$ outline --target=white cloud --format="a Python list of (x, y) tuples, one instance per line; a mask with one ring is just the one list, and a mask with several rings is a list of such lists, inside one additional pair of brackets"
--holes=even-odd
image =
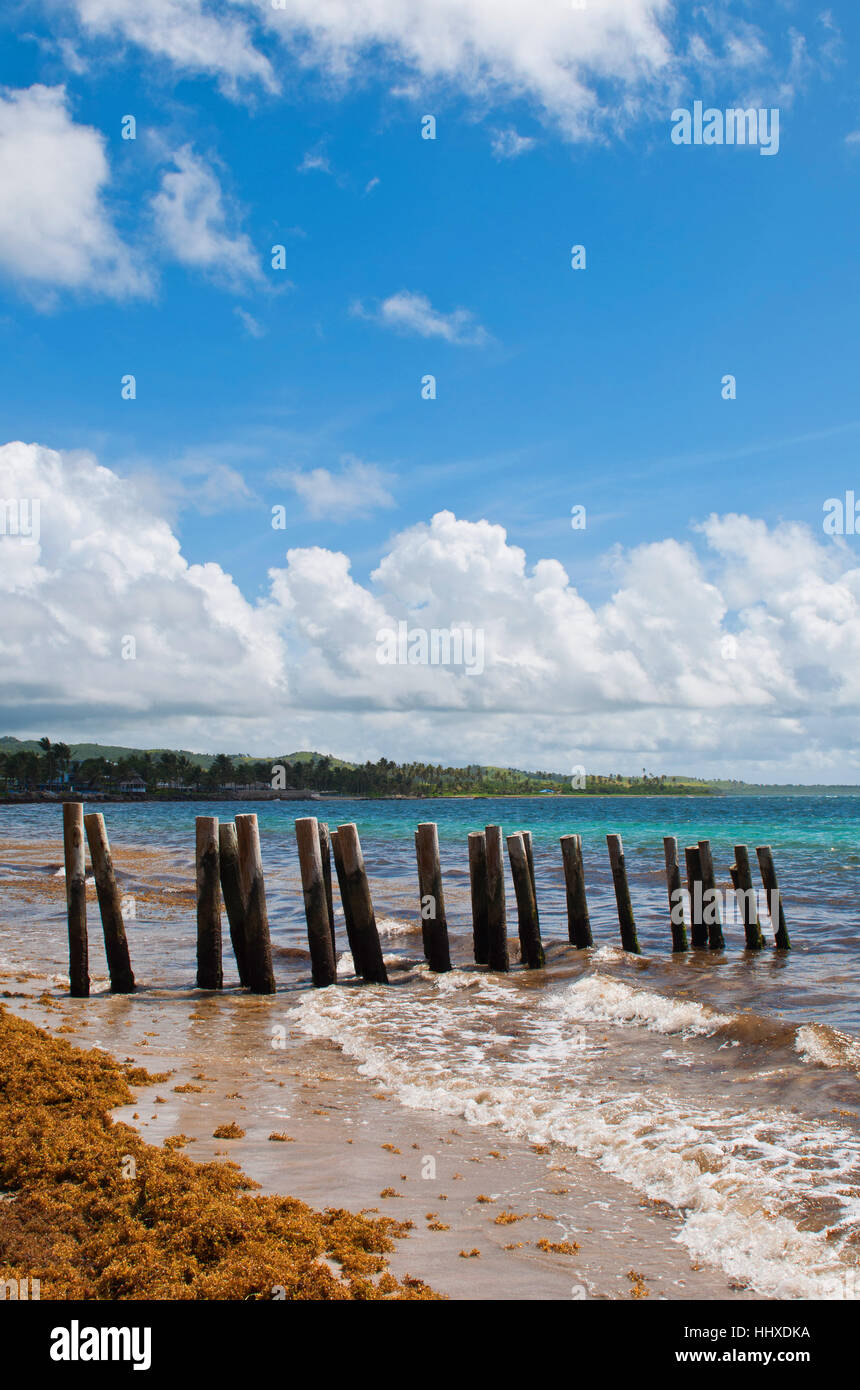
[[(73, 12), (84, 37), (131, 42), (182, 72), (210, 74), (232, 96), (246, 87), (274, 92), (294, 82), (297, 69), (321, 72), (331, 90), (382, 79), (391, 93), (411, 101), (446, 98), (450, 90), (467, 98), (481, 114), (521, 98), (546, 122), (571, 140), (601, 139), (646, 117), (664, 119), (683, 93), (705, 83), (760, 82), (762, 104), (788, 103), (812, 75), (826, 75), (840, 59), (840, 33), (829, 11), (808, 17), (809, 34), (779, 25), (773, 40), (749, 20), (746, 0), (683, 6), (676, 0), (592, 0), (580, 9), (567, 0), (362, 0), (92, 0), (73, 0)], [(60, 0), (42, 0), (56, 15)]]
[(302, 161), (297, 167), (297, 172), (303, 173), (316, 171), (326, 173), (331, 173), (330, 163), (328, 157), (323, 153), (319, 151), (309, 151), (305, 153)]
[[(600, 606), (587, 601), (555, 558), (531, 563), (495, 523), (462, 521), (445, 511), (394, 536), (368, 582), (355, 579), (348, 556), (318, 547), (293, 548), (270, 574), (269, 594), (250, 604), (218, 564), (189, 565), (168, 525), (120, 479), (88, 455), (61, 455), (31, 444), (0, 447), (0, 497), (41, 498), (41, 543), (32, 546), (10, 536), (0, 541), (0, 687), (9, 732), (51, 731), (53, 736), (276, 752), (285, 740), (349, 755), (499, 763), (601, 771), (649, 768), (788, 780), (858, 781), (856, 730), (860, 699), (860, 566), (852, 549), (792, 522), (771, 528), (748, 516), (712, 516), (702, 523), (694, 544), (668, 540), (639, 546), (616, 557), (616, 592)], [(461, 668), (378, 664), (377, 632), (402, 620), (425, 628), (467, 625), (485, 632), (485, 670), (472, 678)], [(137, 636), (137, 661), (121, 661), (120, 639)], [(734, 660), (724, 655), (726, 635), (734, 636)]]
[(493, 132), (492, 145), (493, 154), (499, 159), (517, 158), (522, 154), (533, 148), (536, 142), (534, 138), (520, 135), (514, 128), (507, 128)]
[(160, 191), (151, 201), (157, 230), (166, 252), (181, 263), (205, 272), (234, 285), (262, 278), (258, 255), (248, 237), (236, 228), (237, 214), (227, 204), (217, 176), (209, 165), (186, 144), (171, 157), (175, 168), (163, 174)]
[[(268, 702), (286, 700), (285, 649), (267, 610), (247, 603), (230, 577), (215, 563), (189, 565), (167, 523), (142, 507), (136, 489), (86, 454), (64, 455), (37, 446), (14, 443), (0, 447), (0, 496), (40, 498), (40, 544), (26, 544), (8, 537), (0, 541), (0, 582), (4, 614), (0, 635), (3, 696), (6, 709), (29, 702), (54, 725), (98, 726), (99, 720), (135, 723), (176, 717), (205, 736), (201, 718), (228, 718), (238, 710), (247, 713), (248, 691), (253, 688)], [(136, 639), (137, 659), (122, 660), (121, 639), (128, 634)]]
[(405, 334), (416, 334), (422, 337), (439, 337), (455, 345), (481, 346), (490, 341), (489, 333), (475, 320), (471, 311), (461, 308), (446, 314), (435, 309), (427, 296), (417, 292), (403, 290), (386, 299), (374, 310), (367, 310), (359, 300), (351, 308), (355, 315), (369, 319), (383, 326)]
[(59, 288), (120, 298), (149, 292), (149, 278), (119, 237), (103, 200), (110, 176), (103, 134), (91, 127), (75, 123), (70, 115), (64, 87), (36, 86), (0, 94), (0, 268), (25, 290), (43, 300)]
[(266, 330), (264, 326), (251, 314), (245, 310), (240, 306), (235, 306), (234, 313), (239, 319), (248, 335), (253, 338), (258, 339), (265, 336)]
[(236, 14), (237, 5), (203, 6), (200, 0), (73, 0), (82, 27), (92, 36), (115, 39), (120, 37), (141, 47), (156, 57), (167, 59), (181, 71), (208, 73), (217, 77), (225, 90), (234, 94), (242, 82), (257, 82), (270, 91), (277, 90), (277, 81), (268, 58), (254, 46), (247, 23)]
[[(276, 91), (284, 73), (313, 68), (344, 88), (382, 77), (391, 91), (412, 100), (452, 90), (471, 99), (481, 111), (522, 98), (569, 139), (599, 138), (667, 105), (687, 74), (772, 75), (779, 65), (758, 28), (747, 21), (744, 4), (698, 6), (679, 24), (676, 0), (593, 0), (580, 10), (566, 0), (329, 0), (219, 0), (145, 0), (73, 0), (79, 22), (89, 36), (121, 37), (172, 63), (178, 70), (210, 73), (232, 93), (246, 82)], [(794, 81), (799, 60), (795, 44), (786, 79)], [(820, 44), (823, 62), (835, 39), (828, 32)]]
[(319, 468), (304, 472), (294, 471), (283, 475), (285, 481), (304, 501), (309, 515), (315, 518), (330, 518), (338, 520), (368, 516), (374, 511), (394, 506), (394, 500), (387, 486), (388, 476), (377, 466), (347, 455), (341, 461), (342, 466), (338, 473)]
[(279, 8), (260, 4), (271, 30), (277, 32), (292, 51), (304, 44), (304, 63), (317, 65), (345, 83), (378, 71), (381, 55), (403, 76), (405, 88), (452, 86), (485, 105), (518, 97), (529, 99), (572, 138), (586, 137), (603, 123), (622, 123), (621, 102), (601, 106), (595, 87), (607, 79), (633, 91), (660, 79), (672, 62), (672, 48), (661, 21), (668, 27), (673, 11), (671, 0), (603, 0), (580, 11), (560, 0), (533, 0), (529, 5), (478, 0), (303, 0), (283, 0)]

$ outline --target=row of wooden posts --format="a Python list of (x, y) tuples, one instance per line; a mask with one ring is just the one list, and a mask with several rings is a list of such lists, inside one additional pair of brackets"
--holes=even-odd
[[(276, 991), (257, 818), (256, 814), (238, 814), (233, 823), (206, 816), (196, 819), (197, 986), (211, 991), (223, 988), (221, 904), (223, 898), (241, 985), (260, 995)], [(328, 826), (309, 816), (295, 823), (314, 986), (324, 987), (337, 982), (331, 862), (333, 856), (355, 975), (370, 983), (388, 982), (357, 826), (347, 822), (330, 835)], [(82, 803), (64, 803), (63, 810), (71, 995), (84, 998), (89, 994), (84, 835), (89, 846), (102, 923), (112, 993), (128, 993), (135, 987), (121, 905), (102, 813), (84, 815)], [(710, 842), (685, 847), (685, 869), (691, 920), (690, 944), (686, 931), (677, 838), (663, 838), (673, 951), (725, 948)], [(489, 826), (468, 836), (474, 959), (494, 971), (509, 971), (502, 827)], [(422, 823), (415, 832), (423, 946), (429, 968), (436, 973), (452, 969), (436, 823)], [(531, 831), (506, 836), (515, 894), (522, 965), (537, 969), (545, 964), (539, 918)], [(579, 949), (593, 946), (580, 835), (561, 836), (570, 942)], [(640, 953), (621, 837), (612, 833), (607, 840), (623, 950)], [(746, 845), (737, 845), (730, 873), (743, 916), (746, 949), (759, 952), (764, 946)], [(762, 845), (756, 851), (778, 950), (791, 949), (770, 847)]]

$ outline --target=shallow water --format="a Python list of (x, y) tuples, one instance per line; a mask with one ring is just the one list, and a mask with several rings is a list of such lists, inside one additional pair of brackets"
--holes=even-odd
[[(860, 797), (692, 798), (558, 800), (108, 805), (105, 819), (121, 865), (123, 845), (148, 848), (121, 871), (122, 890), (137, 904), (129, 932), (137, 979), (169, 994), (194, 978), (193, 816), (255, 810), (259, 817), (276, 967), (292, 1026), (341, 1046), (365, 1074), (390, 1086), (404, 1106), (453, 1115), (538, 1143), (560, 1143), (682, 1214), (680, 1239), (695, 1258), (708, 1260), (762, 1292), (782, 1297), (860, 1297), (860, 1141), (857, 1082), (860, 1069), (860, 955), (855, 942), (860, 835)], [(293, 819), (310, 812), (333, 825), (355, 819), (359, 827), (393, 985), (310, 991)], [(662, 835), (677, 834), (681, 846), (709, 837), (721, 887), (737, 843), (772, 845), (794, 950), (745, 953), (741, 925), (725, 925), (726, 951), (671, 956)], [(471, 963), (466, 834), (488, 821), (532, 832), (547, 970), (491, 976)], [(430, 976), (422, 962), (413, 843), (414, 825), (424, 819), (438, 822), (455, 970), (448, 976)], [(55, 894), (34, 913), (10, 894), (0, 928), (0, 971), (30, 970), (59, 982), (65, 967), (63, 896)], [(32, 875), (33, 853), (46, 883), (62, 864), (57, 806), (5, 808), (0, 819), (0, 883)], [(558, 835), (581, 833), (595, 948), (581, 953), (568, 944)], [(643, 956), (621, 952), (604, 836), (622, 833)], [(240, 1012), (232, 1010), (220, 1046), (248, 1051)], [(509, 932), (515, 937), (517, 916), (508, 882)], [(29, 843), (28, 864), (5, 845)], [(163, 892), (154, 902), (146, 898), (155, 878)], [(349, 980), (351, 961), (343, 954), (340, 975)]]

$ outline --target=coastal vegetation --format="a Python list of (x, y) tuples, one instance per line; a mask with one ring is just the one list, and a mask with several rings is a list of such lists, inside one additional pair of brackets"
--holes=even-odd
[(686, 775), (641, 772), (573, 773), (534, 771), (480, 764), (453, 767), (417, 761), (398, 763), (384, 757), (358, 764), (309, 750), (257, 758), (244, 754), (205, 754), (173, 749), (139, 749), (108, 745), (53, 742), (46, 736), (38, 740), (18, 740), (8, 736), (0, 738), (0, 799), (28, 795), (74, 793), (166, 799), (258, 791), (289, 790), (368, 798), (415, 797), (562, 795), (653, 795), (858, 793), (857, 786), (751, 784), (732, 779), (709, 779)]
[(580, 791), (614, 794), (671, 793), (709, 789), (702, 779), (649, 773), (643, 768), (641, 775), (612, 773), (585, 777), (546, 771), (531, 771), (476, 764), (456, 768), (416, 761), (400, 764), (386, 758), (355, 764), (321, 753), (302, 751), (258, 759), (245, 755), (201, 754), (169, 749), (142, 750), (108, 746), (53, 743), (47, 736), (35, 742), (0, 738), (0, 792), (70, 791), (137, 794), (169, 798), (184, 794), (278, 788), (365, 797), (562, 794)]

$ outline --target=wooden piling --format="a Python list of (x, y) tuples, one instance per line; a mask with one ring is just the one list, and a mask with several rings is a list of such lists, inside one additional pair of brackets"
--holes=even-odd
[(473, 947), (475, 963), (489, 964), (489, 930), (486, 837), (483, 832), (473, 832), (468, 834), (468, 849), (473, 929)]
[(686, 877), (690, 904), (691, 932), (691, 944), (693, 949), (706, 949), (708, 945), (708, 931), (703, 919), (702, 874), (699, 846), (686, 846), (685, 851)]
[(337, 953), (332, 884), (331, 857), (331, 839), (328, 824), (320, 822), (318, 826), (318, 833), (323, 879), (330, 926), (332, 946), (335, 962), (337, 961)]
[(734, 850), (735, 854), (735, 871), (733, 875), (733, 881), (736, 891), (740, 896), (744, 926), (746, 950), (762, 951), (764, 944), (758, 913), (747, 847), (746, 845), (737, 845)]
[(221, 914), (219, 864), (219, 826), (217, 817), (196, 817), (197, 964), (197, 987), (206, 990), (219, 990), (223, 988)]
[(235, 817), (245, 926), (244, 934), (245, 956), (249, 989), (258, 994), (269, 994), (277, 991), (273, 969), (257, 814), (239, 814)]
[(755, 847), (763, 884), (767, 895), (770, 916), (773, 924), (773, 907), (775, 901), (778, 908), (778, 924), (775, 924), (775, 947), (781, 950), (790, 950), (791, 946), (785, 919), (781, 894), (779, 888), (770, 846)]
[(524, 844), (533, 894), (537, 904), (537, 897), (533, 847), (533, 838), (531, 830), (521, 832)]
[(87, 998), (90, 992), (90, 982), (88, 970), (88, 952), (83, 803), (67, 802), (63, 804), (63, 823), (65, 878), (68, 929), (70, 993), (72, 997)]
[(295, 820), (295, 827), (299, 858), (314, 986), (323, 988), (336, 983), (336, 966), (325, 883), (318, 821), (314, 816)]
[(665, 836), (663, 841), (672, 938), (672, 953), (686, 952), (688, 944), (683, 907), (683, 894), (678, 853), (678, 842), (675, 836)]
[(606, 836), (614, 887), (623, 949), (632, 953), (641, 953), (638, 941), (632, 905), (626, 871), (626, 867), (621, 837), (615, 833)]
[(362, 966), (362, 942), (356, 930), (337, 830), (330, 834), (331, 844), (344, 918), (347, 937), (355, 975), (363, 977), (364, 973)]
[(241, 882), (238, 842), (236, 826), (233, 822), (223, 822), (218, 827), (219, 871), (221, 889), (228, 920), (230, 938), (236, 962), (241, 986), (248, 986), (245, 939), (245, 916)]
[(566, 890), (569, 941), (580, 949), (592, 946), (593, 942), (587, 904), (581, 843), (580, 835), (571, 834), (560, 837)]
[(339, 879), (346, 913), (348, 902), (356, 939), (359, 944), (360, 972), (365, 980), (374, 983), (388, 983), (368, 881), (356, 825), (352, 822), (338, 826), (336, 861), (338, 852), (341, 857), (343, 877)]
[(431, 941), (428, 923), (430, 919), (425, 916), (425, 899), (431, 894), (424, 877), (424, 863), (419, 848), (419, 837), (417, 828), (414, 832), (414, 845), (415, 849), (419, 892), (419, 918), (421, 926), (422, 944), (425, 959), (429, 962), (431, 949)]
[(112, 993), (129, 993), (135, 990), (135, 981), (131, 966), (128, 945), (122, 913), (120, 896), (115, 877), (103, 815), (99, 813), (92, 813), (84, 817), (102, 923)]
[[(436, 973), (443, 973), (451, 970), (449, 942), (444, 900), (437, 827), (436, 823), (419, 823), (416, 840), (419, 869), (419, 884), (422, 897), (422, 928), (426, 923), (427, 931), (426, 936), (427, 958), (430, 969)], [(425, 919), (425, 901), (429, 896), (432, 915)]]
[(707, 925), (709, 950), (725, 950), (725, 943), (722, 930), (722, 916), (719, 903), (719, 894), (716, 888), (713, 862), (709, 840), (703, 840), (698, 842), (702, 880), (703, 896), (703, 904), (707, 896), (710, 907), (709, 920)]
[(524, 833), (516, 833), (507, 837), (507, 845), (517, 904), (518, 924), (522, 964), (529, 968), (543, 968), (546, 962), (541, 940), (538, 912)]
[(506, 972), (510, 969), (508, 951), (502, 837), (502, 829), (498, 826), (486, 826), (485, 832), (487, 876), (488, 926), (488, 963), (491, 970)]

